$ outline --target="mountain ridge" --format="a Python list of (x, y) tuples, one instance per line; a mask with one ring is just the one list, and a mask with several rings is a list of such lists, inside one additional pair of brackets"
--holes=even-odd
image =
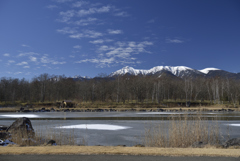
[(169, 72), (175, 76), (182, 78), (187, 77), (195, 77), (199, 76), (210, 77), (219, 77), (223, 76), (224, 77), (228, 77), (238, 79), (240, 79), (240, 73), (233, 73), (223, 70), (216, 68), (210, 67), (212, 68), (205, 68), (201, 70), (197, 70), (189, 67), (183, 66), (156, 66), (148, 70), (142, 69), (135, 69), (132, 67), (126, 66), (110, 74), (109, 73), (109, 77), (113, 77), (121, 75), (121, 76), (125, 75), (144, 76), (150, 75), (154, 75), (159, 77), (162, 73), (167, 72)]

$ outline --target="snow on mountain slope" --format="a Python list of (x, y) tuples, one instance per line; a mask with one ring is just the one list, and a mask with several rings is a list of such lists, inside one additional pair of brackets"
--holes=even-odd
[(147, 71), (148, 70), (141, 70), (132, 68), (132, 67), (127, 66), (125, 67), (121, 68), (123, 69), (117, 70), (117, 71), (110, 74), (110, 76), (121, 75), (129, 74), (132, 75), (140, 75), (138, 74), (146, 75)]
[(211, 71), (215, 70), (219, 70), (221, 69), (213, 68), (204, 68), (206, 69), (198, 70), (201, 72), (205, 74), (207, 74)]
[(88, 76), (84, 76), (76, 75), (71, 78), (78, 79), (90, 79), (92, 78)]
[(149, 73), (154, 74), (160, 71), (164, 71), (163, 70), (171, 72), (173, 75), (179, 76), (182, 71), (192, 70), (194, 70), (188, 67), (182, 66), (171, 67), (173, 66), (156, 66), (158, 67), (154, 67), (149, 70), (148, 69)]
[(193, 72), (197, 70), (195, 70), (191, 68), (183, 66), (178, 66), (174, 67), (170, 66), (158, 66), (154, 67), (149, 70), (145, 70), (135, 69), (131, 67), (125, 66), (127, 67), (125, 67), (110, 74), (110, 76), (121, 75), (129, 74), (132, 75), (150, 75), (158, 73), (158, 72), (167, 71), (171, 72), (174, 75), (179, 76), (183, 76), (184, 74), (184, 72), (191, 71)]

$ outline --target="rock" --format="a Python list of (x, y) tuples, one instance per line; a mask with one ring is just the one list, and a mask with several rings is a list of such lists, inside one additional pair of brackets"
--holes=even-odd
[(30, 119), (29, 119), (25, 117), (21, 117), (23, 118), (19, 118), (14, 121), (16, 122), (13, 122), (11, 126), (10, 125), (6, 131), (6, 132), (10, 133), (11, 137), (12, 137), (12, 141), (17, 143), (17, 141), (24, 140), (28, 139), (33, 138), (35, 137), (35, 133), (31, 123)]
[(5, 144), (3, 140), (0, 140), (0, 146), (3, 146)]
[(9, 127), (1, 125), (0, 126), (0, 131), (3, 131), (4, 129), (4, 131)]
[(24, 110), (21, 112), (32, 112), (29, 110)]
[(65, 109), (64, 112), (70, 112), (70, 110), (69, 109)]
[(45, 145), (57, 145), (55, 140), (49, 140), (47, 144)]
[(159, 110), (158, 108), (158, 112), (163, 112), (164, 110), (160, 108)]
[(192, 144), (192, 147), (195, 148), (202, 148), (206, 146), (206, 143), (205, 143), (201, 141), (197, 142), (196, 142)]
[(39, 110), (41, 111), (39, 112), (45, 112), (45, 108), (43, 108)]
[(9, 133), (5, 132), (0, 132), (0, 139), (7, 139), (9, 137)]
[(240, 138), (232, 138), (234, 139), (230, 139), (226, 141), (223, 145), (223, 147), (227, 148), (231, 146), (240, 146)]
[(24, 111), (24, 107), (22, 107), (21, 106), (20, 111)]

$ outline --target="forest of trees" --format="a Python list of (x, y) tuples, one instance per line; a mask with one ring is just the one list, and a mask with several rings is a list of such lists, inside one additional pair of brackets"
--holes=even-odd
[(205, 78), (201, 77), (197, 78), (186, 78), (182, 79), (180, 78), (162, 77), (158, 78), (151, 76), (120, 76), (113, 78), (102, 76), (93, 79), (85, 80), (76, 80), (62, 76), (52, 76), (48, 74), (42, 74), (37, 77), (35, 77), (30, 81), (23, 79), (5, 78), (1, 78), (0, 85), (0, 102), (8, 102), (12, 103), (19, 102), (54, 102), (68, 99), (77, 101), (78, 102), (120, 102), (125, 103), (129, 102), (150, 103), (161, 103), (165, 100), (180, 101), (189, 101), (191, 102), (198, 101), (202, 102), (207, 101), (213, 104), (229, 103), (236, 107), (239, 103), (240, 99), (240, 80), (224, 78)]

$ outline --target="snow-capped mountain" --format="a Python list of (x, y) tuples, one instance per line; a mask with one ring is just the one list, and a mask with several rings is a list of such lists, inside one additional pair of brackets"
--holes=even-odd
[(231, 78), (236, 79), (240, 79), (240, 73), (233, 73), (229, 72), (216, 68), (207, 68), (200, 70), (193, 69), (185, 66), (157, 66), (150, 69), (149, 70), (137, 69), (132, 68), (132, 67), (127, 66), (110, 74), (109, 76), (112, 77), (120, 75), (128, 75), (141, 76), (150, 75), (158, 77), (161, 77), (163, 73), (166, 75), (171, 76), (169, 75), (175, 76), (180, 78), (191, 77), (197, 77), (201, 76), (210, 78), (214, 77)]
[(219, 70), (221, 69), (213, 68), (204, 68), (206, 69), (198, 70), (201, 72), (205, 74), (207, 74), (211, 71)]
[(182, 66), (174, 66), (176, 67), (170, 66), (157, 66), (150, 69), (149, 70), (135, 69), (131, 67), (125, 66), (127, 67), (125, 67), (110, 74), (110, 78), (111, 77), (119, 75), (136, 75), (134, 76), (141, 75), (160, 75), (164, 72), (169, 72), (174, 75), (181, 78), (187, 76), (199, 75), (203, 75), (203, 73), (199, 71), (188, 67)]
[(71, 78), (79, 78), (90, 79), (92, 78), (88, 76), (84, 76), (76, 75)]
[(85, 76), (76, 75), (71, 78), (74, 80), (88, 80), (93, 78), (86, 76)]

